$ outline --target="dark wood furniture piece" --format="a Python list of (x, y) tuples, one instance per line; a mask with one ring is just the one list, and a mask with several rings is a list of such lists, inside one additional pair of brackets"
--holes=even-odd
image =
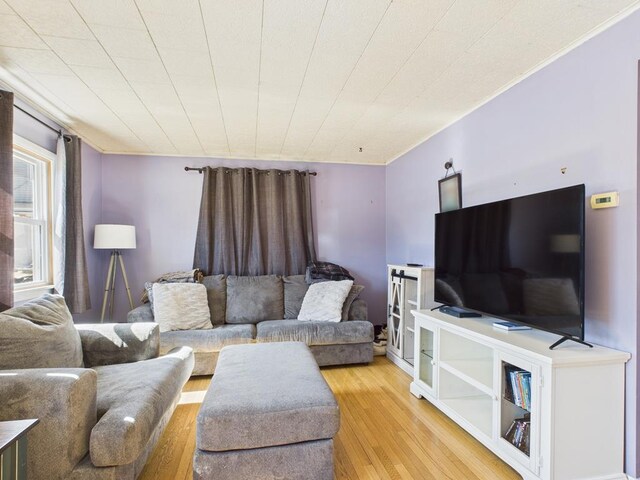
[(28, 420), (5, 421), (0, 422), (0, 480), (22, 480), (26, 479), (26, 474), (27, 432), (40, 422), (38, 419), (26, 419)]

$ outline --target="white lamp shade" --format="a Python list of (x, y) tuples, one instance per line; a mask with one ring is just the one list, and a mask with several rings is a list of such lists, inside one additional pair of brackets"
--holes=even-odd
[(95, 225), (94, 238), (94, 249), (109, 249), (113, 250), (128, 249), (135, 249), (136, 245), (135, 226), (127, 225), (103, 224)]

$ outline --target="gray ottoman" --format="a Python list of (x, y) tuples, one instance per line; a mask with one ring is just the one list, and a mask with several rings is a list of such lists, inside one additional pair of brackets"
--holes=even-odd
[(335, 397), (321, 374), (312, 353), (304, 343), (295, 342), (227, 346), (221, 350), (214, 377), (201, 406), (197, 419), (196, 448), (193, 461), (194, 479), (296, 479), (333, 480), (333, 438), (338, 431), (340, 419), (338, 406)]

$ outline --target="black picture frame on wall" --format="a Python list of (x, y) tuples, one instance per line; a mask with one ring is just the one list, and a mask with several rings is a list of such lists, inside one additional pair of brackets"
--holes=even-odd
[(439, 180), (438, 184), (440, 212), (445, 212), (462, 208), (461, 176), (461, 173), (456, 173)]

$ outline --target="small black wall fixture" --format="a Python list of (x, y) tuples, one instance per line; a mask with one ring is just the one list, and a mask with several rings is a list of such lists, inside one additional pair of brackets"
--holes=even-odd
[[(461, 172), (456, 172), (453, 166), (453, 159), (451, 159), (444, 164), (446, 170), (445, 177), (439, 180), (438, 184), (440, 212), (444, 212), (457, 209), (462, 208), (461, 176)], [(449, 170), (453, 170), (453, 174), (449, 176)]]

